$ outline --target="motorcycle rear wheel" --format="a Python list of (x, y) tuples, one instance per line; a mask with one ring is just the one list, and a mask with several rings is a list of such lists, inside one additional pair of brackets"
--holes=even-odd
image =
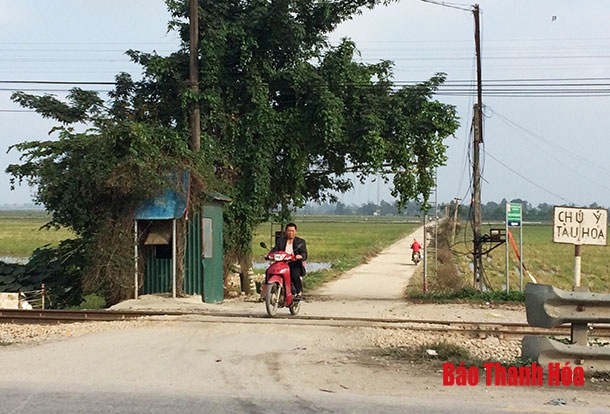
[(417, 265), (421, 260), (421, 254), (419, 253), (415, 253), (412, 259), (412, 260), (415, 265)]
[(273, 283), (268, 286), (265, 298), (265, 302), (266, 310), (269, 316), (272, 317), (276, 315), (279, 305), (280, 297), (281, 293), (281, 289), (278, 283)]

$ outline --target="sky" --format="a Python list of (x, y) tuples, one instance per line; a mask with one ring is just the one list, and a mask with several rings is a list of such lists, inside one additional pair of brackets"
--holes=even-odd
[[(481, 202), (522, 199), (535, 206), (539, 204), (587, 206), (595, 202), (602, 206), (610, 206), (610, 167), (607, 162), (610, 149), (610, 29), (606, 21), (610, 13), (610, 2), (599, 0), (574, 1), (566, 0), (479, 0), (484, 116), (483, 144), (481, 148)], [(123, 54), (128, 49), (169, 53), (178, 45), (176, 35), (165, 30), (169, 16), (162, 0), (0, 0), (0, 204), (26, 203), (31, 200), (31, 190), (23, 186), (11, 192), (5, 167), (19, 160), (17, 151), (6, 152), (9, 146), (23, 141), (45, 139), (53, 124), (11, 102), (10, 95), (18, 89), (33, 93), (54, 93), (60, 98), (71, 85), (29, 84), (22, 81), (112, 82), (116, 74), (123, 71), (138, 77), (141, 70)], [(332, 44), (347, 36), (355, 41), (362, 62), (371, 63), (384, 59), (394, 61), (394, 80), (398, 86), (425, 80), (439, 72), (447, 73), (446, 86), (440, 89), (435, 99), (456, 106), (461, 125), (454, 137), (447, 139), (447, 165), (438, 169), (436, 190), (432, 196), (440, 203), (459, 198), (462, 205), (470, 202), (472, 168), (470, 158), (471, 138), (470, 131), (475, 101), (476, 69), (473, 4), (436, 1), (404, 0), (368, 10), (339, 26), (330, 37)], [(377, 182), (369, 182), (342, 196), (340, 200), (349, 205), (380, 200), (392, 201), (388, 187)], [(94, 90), (106, 91), (111, 86), (95, 85)]]

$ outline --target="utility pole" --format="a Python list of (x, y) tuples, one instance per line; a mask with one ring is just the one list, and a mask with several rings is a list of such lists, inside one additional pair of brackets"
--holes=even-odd
[(473, 11), (475, 23), (475, 40), (476, 56), (477, 78), (477, 102), (474, 107), (474, 123), (473, 146), (473, 192), (472, 196), (473, 210), (474, 215), (473, 220), (473, 250), (474, 286), (482, 289), (484, 285), (483, 279), (482, 262), (481, 211), (481, 187), (479, 147), (483, 140), (482, 88), (482, 81), (480, 33), (480, 19), (479, 4), (473, 5)]
[[(198, 0), (190, 0), (190, 25), (189, 23), (190, 33), (189, 43), (190, 49), (189, 81), (193, 96), (197, 96), (199, 92), (198, 77), (198, 49), (199, 45), (198, 14)], [(190, 124), (191, 128), (191, 150), (198, 153), (200, 149), (200, 108), (197, 100), (194, 100), (191, 104)]]
[(454, 217), (453, 221), (452, 236), (452, 245), (455, 244), (456, 229), (458, 216), (459, 202), (462, 200), (459, 198), (454, 198), (455, 204)]
[[(190, 0), (189, 5), (190, 6), (189, 15), (189, 82), (193, 97), (197, 98), (199, 93), (198, 58), (199, 60), (199, 20), (198, 16), (199, 0)], [(200, 111), (198, 99), (194, 99), (190, 102), (190, 109), (191, 149), (194, 153), (200, 152)], [(201, 300), (205, 303), (205, 275), (202, 271), (201, 278)], [(186, 250), (186, 238), (184, 249)], [(175, 255), (173, 261), (177, 261)]]

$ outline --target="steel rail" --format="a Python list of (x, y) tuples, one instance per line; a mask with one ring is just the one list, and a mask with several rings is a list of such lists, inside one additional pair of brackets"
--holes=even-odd
[(148, 316), (173, 315), (180, 315), (180, 312), (155, 311), (119, 311), (97, 310), (60, 310), (48, 309), (42, 310), (0, 309), (0, 323), (31, 324), (42, 324), (83, 322), (116, 321), (131, 319), (135, 319)]
[[(292, 317), (285, 315), (269, 318), (262, 313), (206, 312), (196, 311), (152, 311), (148, 310), (126, 311), (96, 310), (26, 310), (0, 309), (0, 323), (29, 324), (47, 324), (85, 322), (133, 320), (133, 319), (166, 316), (176, 317), (185, 321), (195, 321), (211, 323), (245, 323), (299, 325), (318, 325), (342, 327), (366, 327), (388, 329), (397, 329), (418, 331), (462, 333), (480, 336), (495, 336), (503, 338), (521, 337), (527, 335), (570, 336), (570, 325), (564, 325), (550, 329), (533, 327), (525, 323), (511, 322), (452, 321), (436, 320), (352, 317), (302, 316)], [(590, 337), (610, 337), (610, 324), (590, 324)]]

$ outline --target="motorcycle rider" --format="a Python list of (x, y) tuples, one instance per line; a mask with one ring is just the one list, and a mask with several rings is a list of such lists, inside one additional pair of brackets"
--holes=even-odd
[(302, 284), (301, 277), (305, 275), (305, 268), (303, 262), (307, 260), (307, 254), (306, 241), (302, 238), (296, 236), (297, 232), (297, 225), (294, 223), (288, 223), (285, 228), (284, 235), (277, 240), (275, 245), (271, 252), (278, 251), (284, 251), (294, 255), (296, 260), (289, 263), (291, 278), (291, 283), (296, 293), (296, 300), (302, 300)]
[(410, 247), (412, 250), (412, 261), (416, 263), (415, 256), (418, 255), (420, 259), (421, 257), (421, 252), (420, 254), (421, 247), (420, 243), (415, 239), (414, 240)]

